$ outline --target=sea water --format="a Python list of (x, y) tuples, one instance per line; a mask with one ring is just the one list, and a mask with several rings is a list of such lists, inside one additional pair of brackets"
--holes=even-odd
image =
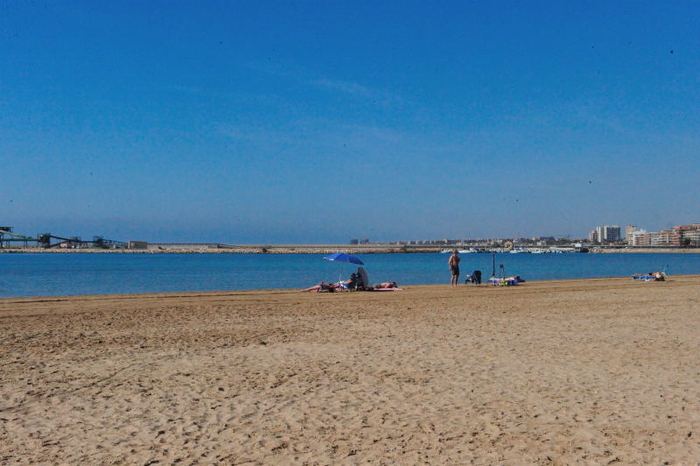
[[(162, 254), (76, 253), (19, 253), (15, 254), (0, 254), (0, 297), (58, 296), (104, 294), (279, 289), (301, 289), (323, 281), (332, 282), (347, 278), (357, 265), (331, 262), (316, 254)], [(518, 275), (528, 281), (562, 279), (612, 277), (628, 277), (633, 274), (664, 270), (669, 274), (700, 274), (700, 254), (652, 254), (616, 253), (594, 254), (485, 254), (461, 254), (461, 281), (474, 270), (481, 270), (484, 281), (494, 272), (499, 276)], [(402, 286), (425, 284), (448, 284), (450, 279), (446, 253), (408, 253), (404, 254), (366, 254), (356, 255), (364, 262), (370, 282), (395, 281)]]

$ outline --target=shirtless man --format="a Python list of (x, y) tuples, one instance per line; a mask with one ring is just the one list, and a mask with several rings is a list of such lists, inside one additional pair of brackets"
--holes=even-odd
[(453, 253), (449, 258), (448, 263), (451, 273), (451, 287), (457, 287), (460, 272), (459, 267), (460, 258), (458, 255), (458, 251), (455, 249)]

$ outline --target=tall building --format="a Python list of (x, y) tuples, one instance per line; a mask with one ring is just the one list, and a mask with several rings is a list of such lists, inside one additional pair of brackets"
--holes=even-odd
[(596, 242), (599, 243), (603, 243), (604, 241), (603, 228), (602, 226), (599, 226), (595, 228), (595, 234)]
[(599, 242), (598, 237), (597, 230), (595, 229), (589, 233), (588, 238), (589, 242), (593, 243), (597, 243)]
[(621, 240), (621, 228), (617, 225), (606, 225), (596, 227), (594, 231), (589, 234), (589, 238), (593, 241), (598, 243), (611, 242), (615, 242)]
[(603, 236), (605, 241), (612, 242), (621, 240), (621, 228), (617, 225), (613, 225), (611, 226), (607, 225), (603, 227), (604, 229), (604, 234)]

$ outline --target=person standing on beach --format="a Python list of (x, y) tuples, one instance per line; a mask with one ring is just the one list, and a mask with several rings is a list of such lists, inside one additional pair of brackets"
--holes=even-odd
[(460, 272), (459, 267), (460, 258), (458, 255), (458, 251), (455, 249), (449, 259), (448, 263), (451, 273), (451, 284), (452, 288), (457, 286)]

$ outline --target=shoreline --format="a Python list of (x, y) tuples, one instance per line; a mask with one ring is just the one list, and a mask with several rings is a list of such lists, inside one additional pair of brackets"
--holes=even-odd
[[(145, 299), (152, 300), (169, 300), (203, 298), (220, 298), (247, 295), (270, 295), (292, 293), (301, 295), (322, 296), (379, 295), (379, 292), (361, 291), (326, 293), (304, 292), (296, 288), (270, 288), (268, 289), (220, 290), (208, 291), (183, 291), (103, 294), (64, 295), (21, 296), (0, 297), (0, 318), (5, 317), (1, 306), (11, 303), (23, 304), (40, 303), (54, 303), (74, 301), (125, 300)], [(485, 288), (494, 289), (506, 289), (522, 288), (549, 284), (557, 286), (564, 284), (588, 284), (601, 281), (628, 281), (627, 277), (601, 277), (599, 278), (583, 278), (540, 280), (529, 280), (516, 286), (501, 287), (485, 282), (481, 285), (461, 284), (457, 287), (457, 290), (481, 289)], [(402, 290), (391, 293), (381, 293), (386, 295), (400, 293), (410, 290), (434, 291), (452, 288), (447, 284), (422, 284), (401, 286)], [(700, 279), (700, 273), (691, 275), (679, 275), (671, 278), (688, 279)]]
[[(0, 305), (10, 302), (29, 303), (59, 302), (76, 300), (125, 299), (158, 299), (199, 298), (237, 296), (247, 294), (265, 294), (298, 293), (304, 295), (315, 295), (319, 293), (311, 292), (303, 293), (301, 288), (269, 288), (267, 289), (251, 289), (229, 290), (153, 292), (70, 295), (13, 296), (0, 297)], [(497, 289), (532, 288), (535, 284), (539, 289), (541, 285), (550, 285), (557, 286), (566, 285), (587, 284), (603, 282), (633, 282), (646, 283), (627, 277), (608, 277), (567, 278), (536, 280), (528, 280), (515, 286), (498, 286), (485, 281), (480, 285), (460, 283), (457, 289), (477, 289), (490, 288)], [(380, 294), (391, 294), (402, 293), (409, 289), (430, 290), (442, 290), (450, 285), (440, 284), (401, 285), (401, 291)], [(689, 280), (697, 279), (700, 283), (700, 274), (671, 275), (667, 280), (658, 283), (672, 282), (674, 280)], [(347, 292), (340, 291), (333, 293), (320, 293), (324, 295), (332, 295), (345, 296), (349, 294), (370, 295), (377, 295), (381, 293), (371, 291), (357, 291)]]

